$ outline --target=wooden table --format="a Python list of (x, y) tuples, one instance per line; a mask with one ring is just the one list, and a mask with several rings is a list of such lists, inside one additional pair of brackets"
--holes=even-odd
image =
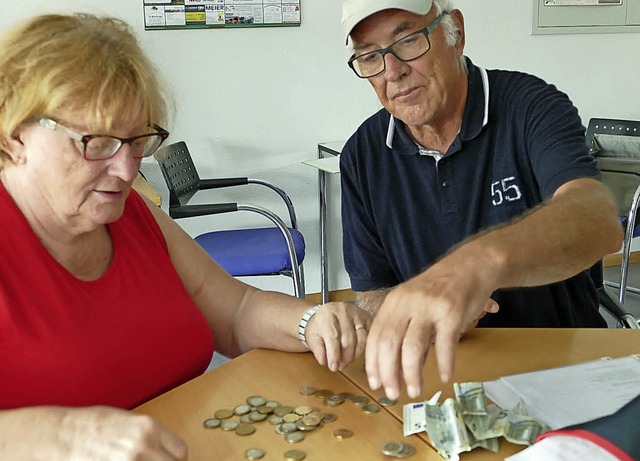
[[(452, 382), (490, 381), (508, 375), (568, 365), (597, 359), (605, 356), (619, 357), (640, 352), (640, 331), (621, 329), (491, 329), (477, 328), (462, 339), (458, 349), (455, 372), (450, 383), (443, 385), (440, 381), (436, 365), (435, 354), (430, 353), (423, 373), (423, 391), (424, 399), (409, 399), (405, 393), (400, 398), (397, 405), (386, 408), (402, 423), (402, 406), (413, 401), (427, 400), (439, 390), (443, 392), (440, 402), (449, 397), (454, 397)], [(523, 449), (525, 447), (512, 444), (501, 437), (499, 455), (480, 449), (461, 455), (462, 461), (485, 461), (502, 459)], [(384, 391), (373, 393), (369, 390), (364, 369), (364, 359), (360, 358), (351, 365), (343, 374), (371, 398), (380, 398)], [(428, 441), (427, 433), (420, 433), (420, 437)]]
[[(189, 461), (242, 460), (245, 449), (256, 447), (266, 450), (267, 454), (263, 459), (282, 461), (284, 452), (290, 449), (303, 449), (307, 454), (307, 460), (391, 460), (378, 451), (383, 442), (394, 440), (410, 442), (417, 450), (411, 461), (442, 461), (429, 444), (425, 433), (406, 438), (402, 436), (402, 405), (411, 402), (405, 394), (395, 406), (385, 407), (379, 414), (366, 414), (349, 402), (335, 408), (323, 407), (317, 398), (301, 396), (298, 391), (303, 385), (368, 396), (375, 400), (383, 396), (383, 391), (371, 392), (368, 387), (362, 358), (355, 362), (343, 373), (333, 373), (318, 365), (311, 354), (294, 354), (256, 349), (133, 410), (154, 416), (186, 440), (190, 448)], [(477, 329), (463, 338), (459, 346), (456, 369), (452, 382), (485, 381), (512, 374), (577, 363), (606, 356), (617, 357), (640, 352), (640, 332), (632, 330), (607, 329)], [(252, 395), (259, 395), (291, 406), (306, 405), (318, 406), (322, 411), (336, 414), (339, 419), (307, 435), (305, 440), (297, 444), (287, 444), (267, 422), (256, 423), (256, 434), (246, 437), (215, 429), (204, 429), (202, 423), (218, 409), (235, 407)], [(443, 391), (442, 399), (453, 396), (452, 384), (440, 384), (433, 355), (431, 353), (424, 369), (424, 398), (430, 398), (438, 389)], [(496, 454), (480, 449), (461, 455), (462, 461), (484, 461), (501, 459), (524, 448), (500, 439), (500, 452)], [(333, 437), (333, 431), (339, 428), (351, 429), (355, 435), (352, 439), (338, 440)]]

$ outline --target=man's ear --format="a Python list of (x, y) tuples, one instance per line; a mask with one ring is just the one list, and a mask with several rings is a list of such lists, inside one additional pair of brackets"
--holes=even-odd
[(449, 14), (457, 26), (458, 34), (457, 40), (455, 46), (458, 52), (458, 56), (462, 56), (464, 52), (466, 34), (465, 36), (464, 17), (461, 11), (457, 9), (453, 9)]

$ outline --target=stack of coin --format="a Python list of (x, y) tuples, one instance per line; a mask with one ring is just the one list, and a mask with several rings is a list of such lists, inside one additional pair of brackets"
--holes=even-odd
[(415, 452), (415, 448), (411, 445), (403, 442), (390, 441), (386, 442), (382, 445), (380, 450), (384, 455), (397, 458), (404, 458), (412, 456)]

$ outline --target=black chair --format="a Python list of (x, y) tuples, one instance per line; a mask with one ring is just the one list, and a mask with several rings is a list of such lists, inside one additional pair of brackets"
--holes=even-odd
[[(609, 311), (627, 328), (639, 328), (637, 320), (624, 307), (627, 292), (640, 293), (639, 289), (628, 286), (628, 274), (632, 239), (640, 234), (640, 226), (637, 220), (640, 203), (640, 122), (615, 119), (592, 118), (588, 124), (586, 139), (591, 153), (595, 158), (602, 175), (603, 183), (609, 187), (618, 203), (621, 222), (625, 230), (621, 265), (620, 284), (602, 280), (598, 290), (600, 304)], [(614, 290), (618, 290), (617, 297)]]
[[(200, 179), (185, 142), (178, 142), (161, 148), (153, 155), (159, 164), (169, 191), (169, 215), (175, 219), (241, 211), (257, 213), (269, 219), (276, 227), (270, 227), (213, 231), (198, 235), (195, 239), (217, 263), (233, 276), (285, 275), (293, 278), (294, 292), (298, 298), (305, 298), (304, 277), (302, 264), (305, 254), (305, 243), (302, 235), (297, 228), (297, 221), (294, 208), (290, 199), (282, 189), (268, 182), (244, 177), (209, 179)], [(286, 204), (291, 224), (290, 227), (275, 213), (261, 206), (233, 203), (216, 203), (187, 205), (191, 198), (199, 191), (245, 185), (249, 184), (265, 186), (278, 194)]]

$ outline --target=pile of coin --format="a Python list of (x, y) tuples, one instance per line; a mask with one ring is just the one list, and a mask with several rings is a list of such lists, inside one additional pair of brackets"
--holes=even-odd
[(412, 445), (402, 442), (390, 441), (383, 444), (380, 450), (384, 455), (397, 458), (405, 458), (411, 456), (415, 453), (415, 449)]
[[(248, 436), (256, 432), (255, 423), (266, 421), (274, 427), (274, 431), (290, 444), (298, 443), (304, 440), (307, 434), (337, 420), (337, 416), (333, 413), (323, 412), (317, 407), (307, 405), (289, 406), (274, 400), (270, 400), (258, 395), (246, 397), (246, 401), (231, 408), (216, 409), (212, 418), (206, 419), (203, 424), (203, 428), (234, 432), (239, 436)], [(348, 402), (361, 408), (364, 413), (373, 414), (380, 412), (380, 407), (364, 395), (354, 395), (348, 392), (334, 392), (328, 389), (317, 390), (310, 386), (305, 386), (299, 389), (300, 395), (316, 397), (324, 407), (336, 407)], [(408, 457), (416, 450), (410, 445), (397, 442), (387, 442), (383, 447), (389, 445), (383, 453), (395, 457)], [(257, 460), (265, 457), (265, 451), (260, 448), (250, 448), (245, 451), (244, 455), (247, 460)], [(285, 461), (300, 461), (306, 458), (306, 453), (301, 450), (290, 450), (284, 453)], [(353, 431), (345, 428), (338, 428), (333, 431), (333, 436), (339, 440), (347, 439), (353, 436)], [(387, 406), (397, 403), (384, 397), (380, 399), (380, 405)], [(397, 451), (394, 444), (399, 444)]]

